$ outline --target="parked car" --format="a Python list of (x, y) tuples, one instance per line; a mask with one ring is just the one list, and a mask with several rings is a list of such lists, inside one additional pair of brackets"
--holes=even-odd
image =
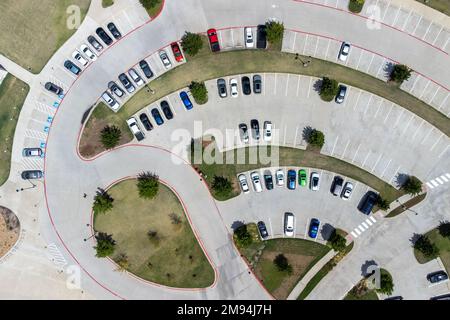
[(121, 73), (118, 78), (127, 91), (129, 93), (133, 93), (135, 91), (135, 87), (130, 81), (128, 77), (123, 73)]
[(269, 142), (271, 141), (272, 137), (272, 125), (271, 121), (266, 121), (264, 122), (263, 133), (263, 137), (264, 141)]
[(164, 121), (158, 109), (156, 108), (154, 108), (151, 110), (151, 114), (155, 121), (158, 126), (163, 124), (164, 122)]
[(121, 34), (114, 23), (113, 22), (109, 22), (107, 26), (108, 29), (111, 33), (115, 39), (119, 39), (123, 36)]
[(269, 235), (265, 224), (263, 221), (259, 221), (257, 224), (258, 229), (261, 237), (263, 240), (267, 239)]
[(81, 71), (81, 69), (69, 60), (66, 60), (64, 63), (64, 67), (74, 74), (78, 76)]
[(145, 60), (141, 60), (139, 63), (139, 65), (144, 74), (148, 79), (152, 78), (154, 74), (153, 74), (152, 70), (151, 70), (149, 65)]
[(106, 90), (101, 96), (103, 100), (112, 110), (116, 111), (119, 109), (120, 105)]
[(226, 82), (224, 79), (221, 78), (217, 80), (217, 84), (218, 92), (220, 97), (223, 98), (227, 97), (227, 93)]
[(287, 177), (287, 179), (288, 189), (293, 190), (296, 188), (296, 174), (295, 170), (288, 170)]
[(335, 99), (335, 102), (339, 104), (343, 103), (345, 99), (347, 88), (346, 86), (342, 85), (340, 85), (338, 89), (338, 93)]
[(59, 95), (63, 94), (63, 89), (60, 87), (56, 85), (51, 82), (46, 82), (45, 86), (44, 86), (46, 90), (47, 90), (59, 96)]
[(317, 236), (319, 230), (320, 222), (318, 219), (315, 218), (311, 219), (311, 220), (308, 233), (309, 237), (315, 239)]
[(173, 114), (169, 105), (167, 101), (163, 100), (160, 104), (161, 109), (163, 112), (167, 120), (169, 120), (173, 118)]
[(427, 280), (432, 283), (438, 283), (444, 281), (448, 279), (448, 276), (446, 272), (442, 270), (428, 274), (427, 276)]
[(244, 31), (245, 35), (245, 47), (248, 48), (252, 48), (254, 47), (254, 43), (252, 29), (251, 27), (245, 27)]
[(135, 118), (133, 117), (130, 118), (126, 120), (128, 121), (126, 121), (130, 129), (138, 141), (140, 141), (144, 139), (145, 137), (144, 133), (141, 131)]
[(276, 180), (277, 185), (279, 186), (283, 186), (284, 184), (284, 171), (282, 169), (278, 169), (275, 174)]
[(114, 81), (110, 81), (108, 84), (108, 89), (114, 94), (118, 97), (120, 98), (120, 97), (124, 96), (125, 93), (124, 92)]
[(349, 197), (350, 199), (354, 187), (352, 183), (348, 181), (349, 182), (346, 182), (341, 193), (341, 198), (344, 200), (349, 200)]
[(317, 172), (313, 172), (311, 173), (310, 184), (310, 189), (313, 191), (318, 191), (320, 187), (320, 177), (318, 173)]
[(186, 109), (189, 110), (193, 108), (193, 105), (188, 95), (185, 91), (181, 91), (179, 95)]
[(40, 170), (26, 170), (21, 173), (21, 175), (22, 179), (27, 180), (35, 179), (39, 179), (43, 177), (43, 172)]
[(141, 113), (139, 116), (139, 118), (144, 127), (147, 131), (151, 131), (153, 128), (153, 126), (150, 121), (146, 113)]
[(383, 300), (403, 300), (403, 297), (401, 296), (394, 296), (386, 298)]
[(350, 44), (346, 42), (343, 42), (340, 49), (338, 59), (344, 62), (346, 61), (350, 51)]
[(241, 78), (242, 83), (242, 87), (243, 93), (245, 95), (250, 95), (251, 93), (251, 86), (249, 77), (245, 76)]
[(167, 54), (164, 50), (161, 50), (159, 53), (160, 58), (162, 62), (166, 69), (168, 69), (173, 66), (172, 65), (169, 58)]
[(24, 148), (22, 153), (24, 157), (41, 157), (43, 153), (41, 148)]
[(212, 52), (216, 52), (220, 51), (220, 46), (217, 34), (216, 29), (212, 28), (208, 30), (207, 29), (207, 33), (210, 46)]
[(245, 143), (248, 143), (249, 141), (248, 128), (246, 124), (242, 123), (240, 125), (239, 123), (239, 128), (241, 140)]
[(344, 182), (343, 178), (339, 176), (335, 176), (333, 180), (332, 186), (331, 187), (331, 191), (334, 196), (338, 196), (341, 194), (343, 182)]
[(369, 215), (377, 202), (379, 195), (372, 191), (368, 191), (364, 198), (364, 199), (360, 204), (358, 208), (361, 212), (367, 215)]
[(86, 66), (88, 63), (88, 61), (82, 56), (78, 50), (74, 50), (72, 54), (72, 58), (79, 62), (82, 66)]
[(250, 123), (250, 126), (252, 130), (252, 134), (254, 139), (258, 141), (260, 139), (260, 135), (259, 124), (258, 120), (254, 119), (252, 119)]
[(80, 51), (92, 61), (98, 60), (97, 59), (97, 55), (91, 51), (87, 45), (83, 44), (80, 47)]
[(253, 78), (253, 90), (255, 94), (260, 94), (262, 91), (262, 79), (260, 75), (254, 75)]
[(265, 173), (264, 176), (265, 185), (267, 190), (272, 190), (274, 186), (273, 183), (273, 178), (271, 173), (269, 172), (267, 173)]
[(128, 73), (135, 83), (139, 86), (143, 85), (144, 83), (144, 82), (135, 69), (131, 68), (128, 72)]
[(307, 175), (305, 170), (304, 169), (300, 169), (298, 173), (299, 179), (299, 185), (304, 186), (308, 185), (307, 184)]
[(294, 216), (292, 213), (288, 212), (285, 213), (284, 225), (285, 235), (290, 237), (294, 236)]
[(96, 29), (96, 33), (105, 44), (109, 46), (110, 45), (113, 43), (113, 39), (109, 36), (103, 28), (100, 27)]
[(256, 47), (259, 49), (266, 49), (267, 45), (267, 39), (266, 30), (266, 26), (264, 25), (258, 25), (257, 28), (257, 42)]
[(173, 42), (171, 45), (171, 48), (176, 61), (179, 62), (183, 62), (184, 60), (184, 58), (179, 46), (177, 42)]
[(260, 180), (259, 174), (255, 171), (250, 174), (250, 175), (253, 185), (255, 192), (258, 192), (256, 193), (262, 192), (262, 186)]
[(88, 36), (87, 40), (91, 45), (97, 52), (101, 52), (103, 49), (103, 45), (99, 44), (101, 43), (93, 36), (91, 35), (89, 36)]
[(239, 182), (243, 193), (247, 193), (249, 192), (249, 188), (246, 177), (244, 174), (240, 174), (238, 177)]
[(233, 79), (230, 80), (230, 88), (231, 96), (234, 98), (238, 97), (238, 84), (237, 80), (233, 78)]

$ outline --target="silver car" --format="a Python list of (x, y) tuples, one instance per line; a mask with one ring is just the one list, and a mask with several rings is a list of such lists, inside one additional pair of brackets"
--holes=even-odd
[(238, 177), (238, 179), (240, 183), (241, 188), (244, 194), (249, 192), (249, 188), (246, 177), (244, 174), (240, 174)]
[(23, 156), (26, 157), (40, 157), (42, 154), (43, 153), (41, 148), (24, 148), (23, 151)]
[(350, 182), (346, 182), (344, 186), (341, 194), (341, 198), (344, 200), (349, 200), (349, 197), (350, 199), (354, 187), (352, 183)]
[(168, 69), (172, 66), (171, 62), (167, 54), (164, 50), (161, 50), (159, 53), (160, 58), (164, 66)]

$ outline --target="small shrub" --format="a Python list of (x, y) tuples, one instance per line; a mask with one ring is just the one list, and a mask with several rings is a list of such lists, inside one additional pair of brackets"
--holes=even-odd
[(390, 209), (390, 205), (388, 201), (380, 196), (379, 196), (377, 201), (377, 205), (381, 210), (386, 211)]
[(240, 247), (245, 247), (251, 244), (253, 241), (252, 237), (247, 228), (247, 225), (244, 224), (236, 229), (234, 232), (234, 237), (236, 244)]
[(195, 56), (200, 50), (203, 46), (203, 42), (201, 36), (195, 33), (193, 33), (186, 31), (181, 40), (181, 44), (184, 51), (186, 53), (192, 56)]
[(365, 2), (365, 0), (350, 0), (348, 6), (349, 11), (350, 11), (354, 13), (359, 13), (361, 12)]
[(110, 256), (114, 253), (115, 247), (115, 242), (112, 237), (113, 236), (106, 233), (99, 232), (95, 237), (97, 241), (97, 245), (93, 248), (96, 249), (96, 256), (99, 257), (105, 257)]
[(175, 213), (170, 213), (169, 216), (170, 219), (172, 224), (177, 225), (181, 224), (182, 221), (180, 216), (179, 216)]
[(422, 184), (420, 180), (417, 177), (413, 176), (409, 176), (405, 182), (402, 187), (406, 193), (410, 194), (410, 195), (414, 196), (418, 194), (422, 191)]
[(393, 68), (390, 75), (390, 80), (400, 84), (409, 79), (411, 75), (412, 69), (411, 69), (405, 65), (400, 64), (396, 64)]
[(336, 230), (333, 230), (329, 240), (328, 240), (331, 246), (335, 251), (340, 252), (344, 251), (346, 247), (346, 239), (341, 235), (336, 232)]
[(317, 147), (322, 148), (325, 142), (325, 138), (324, 133), (318, 130), (314, 129), (313, 129), (310, 134), (308, 138), (308, 143), (312, 145)]
[(153, 8), (157, 6), (159, 4), (161, 0), (140, 0), (140, 2), (143, 6), (144, 8), (148, 10)]
[(320, 89), (320, 93), (319, 94), (322, 100), (325, 101), (329, 102), (333, 100), (337, 94), (338, 92), (338, 83), (336, 80), (328, 78), (329, 77), (323, 77)]
[(380, 293), (382, 293), (386, 295), (391, 295), (394, 289), (394, 285), (392, 276), (386, 271), (382, 269), (381, 268), (380, 281), (380, 289), (379, 287), (376, 291)]
[(101, 142), (103, 146), (107, 149), (111, 149), (118, 145), (119, 142), (121, 137), (121, 131), (118, 127), (114, 126), (109, 126), (109, 125), (104, 127), (101, 131)]
[(147, 199), (151, 199), (155, 197), (157, 195), (159, 188), (159, 177), (155, 174), (148, 172), (144, 172), (139, 175), (137, 179), (138, 181), (137, 185), (139, 192), (140, 197)]
[(450, 238), (450, 222), (446, 221), (442, 221), (444, 222), (441, 222), (438, 228), (439, 232), (439, 234), (443, 237)]
[(95, 216), (96, 215), (101, 213), (105, 213), (113, 208), (113, 203), (114, 199), (104, 190), (100, 189), (101, 190), (97, 191), (96, 195), (94, 198), (93, 211)]
[(221, 176), (214, 176), (212, 184), (212, 187), (216, 195), (222, 196), (226, 196), (230, 194), (232, 190), (232, 185), (229, 179), (226, 178)]
[(439, 250), (435, 244), (430, 241), (428, 237), (424, 235), (420, 235), (417, 239), (414, 244), (414, 249), (418, 250), (420, 252), (426, 257), (430, 259), (432, 259), (436, 258), (439, 254)]
[(278, 269), (278, 270), (283, 272), (284, 271), (288, 272), (288, 274), (291, 274), (292, 272), (292, 267), (289, 263), (287, 258), (282, 254), (278, 254), (273, 261), (276, 266)]
[(120, 254), (113, 260), (117, 263), (118, 267), (117, 271), (125, 271), (129, 268), (129, 264), (128, 257), (123, 253)]
[(284, 25), (282, 22), (270, 21), (269, 21), (265, 23), (266, 29), (266, 36), (269, 43), (274, 44), (278, 44), (282, 42), (284, 33)]
[(192, 81), (189, 87), (189, 88), (192, 95), (197, 104), (202, 105), (200, 104), (205, 104), (208, 100), (208, 92), (207, 90), (204, 82), (198, 82)]

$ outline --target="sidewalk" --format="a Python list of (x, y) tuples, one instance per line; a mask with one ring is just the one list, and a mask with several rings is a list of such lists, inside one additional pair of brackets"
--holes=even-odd
[(26, 70), (22, 67), (0, 54), (0, 66), (1, 66), (9, 73), (10, 73), (19, 79), (31, 86), (34, 80), (37, 76)]

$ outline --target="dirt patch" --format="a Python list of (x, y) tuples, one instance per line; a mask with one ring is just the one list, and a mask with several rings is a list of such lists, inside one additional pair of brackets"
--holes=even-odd
[(0, 207), (0, 257), (7, 253), (11, 248), (17, 241), (19, 236), (20, 230), (20, 224), (18, 219), (14, 213), (10, 210), (4, 207)]

